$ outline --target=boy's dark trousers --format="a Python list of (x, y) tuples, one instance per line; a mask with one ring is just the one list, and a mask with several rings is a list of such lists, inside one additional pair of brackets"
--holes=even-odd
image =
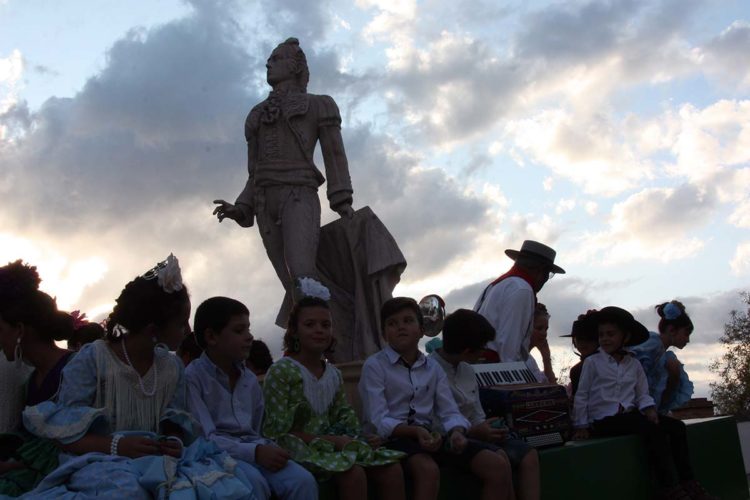
[(659, 415), (659, 424), (654, 424), (638, 411), (633, 411), (610, 416), (593, 422), (592, 427), (593, 434), (598, 437), (636, 434), (642, 436), (652, 466), (655, 471), (657, 480), (662, 487), (670, 487), (676, 485), (678, 481), (687, 481), (694, 478), (688, 451), (686, 427), (682, 421), (667, 416)]

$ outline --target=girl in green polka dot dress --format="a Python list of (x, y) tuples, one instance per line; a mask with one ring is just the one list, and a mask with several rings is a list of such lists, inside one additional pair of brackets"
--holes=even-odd
[(340, 499), (367, 499), (367, 479), (373, 481), (381, 499), (403, 500), (405, 496), (403, 474), (399, 462), (404, 453), (378, 447), (377, 438), (364, 439), (360, 437), (360, 424), (345, 395), (342, 376), (338, 369), (324, 360), (323, 354), (332, 344), (331, 314), (327, 303), (318, 297), (304, 297), (294, 307), (289, 318), (289, 325), (284, 338), (284, 348), (288, 355), (270, 367), (264, 382), (265, 416), (262, 432), (290, 452), (294, 460), (308, 468), (320, 480), (335, 479)]

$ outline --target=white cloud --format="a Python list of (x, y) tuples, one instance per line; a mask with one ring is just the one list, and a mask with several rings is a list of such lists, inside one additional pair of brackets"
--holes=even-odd
[(721, 100), (702, 109), (697, 108), (691, 104), (683, 104), (679, 110), (680, 129), (671, 148), (677, 163), (668, 170), (673, 174), (682, 175), (695, 182), (706, 182), (726, 168), (742, 166), (750, 161), (750, 100)]
[(746, 241), (738, 245), (735, 251), (735, 253), (730, 263), (730, 266), (733, 273), (740, 276), (750, 273), (750, 241)]
[(584, 233), (580, 236), (581, 250), (576, 256), (579, 262), (586, 262), (592, 259), (610, 265), (635, 260), (653, 260), (668, 262), (695, 256), (704, 246), (704, 241), (690, 234), (709, 221), (715, 211), (716, 199), (712, 194), (687, 184), (674, 188), (647, 188), (630, 196), (625, 200), (613, 206), (608, 222), (608, 227), (605, 231)]
[(558, 215), (572, 210), (576, 207), (576, 199), (560, 199), (556, 206), (555, 211)]
[(745, 200), (738, 205), (729, 218), (729, 222), (738, 227), (743, 228), (750, 228), (750, 200)]
[[(8, 57), (0, 57), (0, 115), (9, 112), (18, 102), (18, 96), (21, 86), (21, 80), (24, 70), (24, 61), (21, 53), (18, 49), (14, 49)], [(8, 127), (0, 121), (0, 141), (8, 140)]]
[(615, 124), (606, 115), (579, 116), (561, 109), (549, 109), (525, 119), (509, 121), (504, 131), (514, 142), (516, 147), (528, 155), (536, 162), (543, 164), (557, 175), (571, 180), (584, 188), (585, 192), (603, 195), (613, 195), (632, 188), (653, 177), (654, 166), (649, 159), (639, 156), (636, 150), (622, 140)]

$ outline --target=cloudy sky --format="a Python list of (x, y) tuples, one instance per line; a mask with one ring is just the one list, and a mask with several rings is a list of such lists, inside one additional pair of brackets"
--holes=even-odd
[[(563, 335), (577, 314), (589, 308), (615, 304), (632, 309), (649, 328), (657, 326), (653, 305), (677, 297), (685, 302), (697, 325), (692, 344), (680, 353), (701, 395), (708, 395), (708, 362), (722, 352), (716, 341), (730, 310), (741, 307), (739, 294), (750, 282), (750, 7), (746, 1), (661, 0), (592, 2), (399, 0), (129, 1), (0, 0), (0, 262), (21, 258), (40, 267), (44, 289), (57, 296), (60, 307), (103, 316), (125, 283), (173, 251), (180, 259), (195, 303), (215, 294), (235, 296), (250, 305), (254, 332), (279, 352), (281, 330), (272, 324), (282, 293), (255, 228), (246, 230), (228, 221), (220, 225), (211, 215), (213, 198), (235, 199), (245, 180), (244, 116), (266, 93), (264, 61), (274, 46), (289, 36), (299, 37), (311, 67), (310, 92), (332, 95), (342, 111), (345, 143), (355, 190), (355, 208), (369, 205), (393, 232), (409, 263), (396, 293), (417, 297), (436, 292), (446, 297), (449, 310), (472, 305), (485, 283), (511, 265), (502, 252), (530, 237), (554, 246), (567, 275), (555, 277), (539, 295), (551, 310), (554, 356), (559, 367), (574, 362)], [(324, 208), (326, 222), (335, 216)]]

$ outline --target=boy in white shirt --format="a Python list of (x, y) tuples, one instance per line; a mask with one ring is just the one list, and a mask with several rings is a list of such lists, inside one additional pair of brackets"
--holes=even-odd
[(623, 348), (639, 344), (648, 339), (649, 331), (624, 309), (609, 306), (599, 310), (593, 316), (598, 325), (600, 350), (584, 360), (580, 381), (574, 402), (573, 422), (576, 429), (574, 439), (585, 439), (592, 435), (597, 437), (637, 434), (644, 439), (648, 455), (661, 489), (661, 498), (669, 500), (706, 500), (713, 499), (694, 478), (690, 463), (685, 426), (681, 421), (657, 415), (653, 400), (649, 394), (647, 380), (639, 361)]
[(461, 412), (472, 423), (467, 433), (470, 440), (474, 439), (484, 443), (486, 447), (498, 453), (506, 461), (506, 467), (496, 472), (500, 475), (508, 476), (512, 468), (514, 479), (507, 487), (514, 488), (517, 500), (538, 500), (540, 496), (539, 463), (537, 451), (522, 440), (509, 437), (507, 427), (497, 428), (494, 424), (498, 421), (497, 417), (487, 419), (480, 402), (479, 389), (474, 370), (471, 365), (477, 362), (486, 343), (495, 337), (495, 330), (486, 318), (477, 312), (466, 309), (458, 309), (446, 318), (442, 329), (443, 345), (430, 355), (444, 369), (452, 392)]
[[(406, 472), (413, 480), (413, 499), (418, 500), (431, 500), (436, 498), (439, 490), (439, 465), (451, 465), (469, 470), (483, 481), (482, 498), (510, 498), (506, 478), (497, 473), (504, 466), (501, 457), (474, 440), (470, 441), (464, 436), (471, 425), (460, 412), (453, 397), (444, 372), (435, 360), (425, 357), (418, 348), (418, 343), (423, 334), (423, 318), (419, 306), (413, 299), (400, 297), (388, 300), (381, 309), (381, 322), (388, 345), (381, 351), (369, 357), (363, 367), (358, 390), (362, 400), (365, 425), (386, 441), (386, 447), (407, 453)], [(436, 423), (443, 428), (444, 434), (431, 432)]]

